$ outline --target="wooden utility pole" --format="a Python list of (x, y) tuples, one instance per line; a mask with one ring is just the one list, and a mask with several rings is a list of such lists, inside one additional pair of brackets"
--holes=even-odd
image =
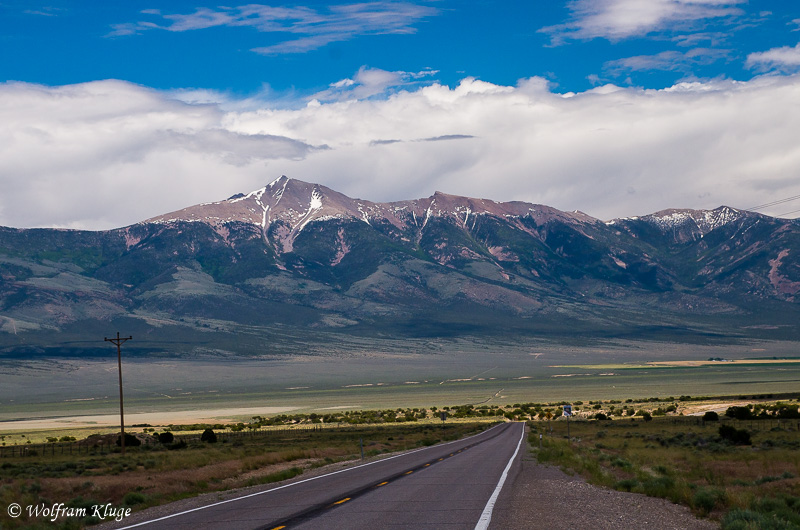
[(117, 346), (118, 356), (119, 382), (120, 406), (121, 444), (121, 452), (123, 456), (125, 453), (125, 436), (124, 425), (123, 402), (123, 389), (122, 382), (121, 359), (121, 344), (129, 340), (132, 340), (132, 336), (125, 338), (121, 338), (118, 331), (116, 338), (104, 338), (104, 341), (111, 342)]

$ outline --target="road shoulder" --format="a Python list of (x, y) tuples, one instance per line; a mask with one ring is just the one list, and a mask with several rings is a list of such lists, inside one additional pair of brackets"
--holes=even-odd
[(539, 528), (551, 530), (591, 528), (595, 529), (693, 529), (702, 530), (719, 528), (714, 522), (698, 519), (692, 515), (688, 508), (674, 504), (664, 499), (653, 498), (640, 494), (617, 491), (588, 484), (580, 476), (571, 476), (552, 466), (540, 464), (534, 459), (526, 443), (525, 451), (515, 467), (498, 500), (489, 529), (524, 530)]

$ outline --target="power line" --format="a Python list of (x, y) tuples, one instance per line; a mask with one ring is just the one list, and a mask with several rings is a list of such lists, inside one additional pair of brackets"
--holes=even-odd
[(104, 341), (113, 343), (117, 346), (118, 356), (119, 380), (120, 406), (120, 413), (121, 435), (120, 439), (121, 449), (121, 454), (125, 455), (125, 435), (124, 426), (123, 403), (123, 389), (122, 382), (121, 359), (121, 344), (129, 340), (132, 340), (132, 335), (126, 338), (120, 337), (120, 333), (117, 332), (116, 338), (104, 338)]
[[(781, 204), (795, 200), (800, 199), (800, 194), (795, 196), (786, 198), (766, 203), (748, 208), (745, 210), (753, 211)], [(785, 215), (784, 213), (780, 215)]]
[(798, 209), (792, 211), (780, 214), (779, 214), (775, 217), (781, 217), (792, 214), (800, 212), (800, 209)]

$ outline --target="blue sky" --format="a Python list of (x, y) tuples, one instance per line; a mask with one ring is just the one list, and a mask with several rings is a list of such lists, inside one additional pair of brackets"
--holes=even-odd
[[(658, 0), (488, 1), (266, 2), (243, 5), (177, 1), (75, 2), (0, 1), (0, 141), (0, 175), (6, 191), (0, 201), (0, 225), (113, 228), (191, 204), (257, 188), (281, 174), (325, 184), (351, 195), (376, 200), (397, 200), (426, 196), (436, 190), (503, 200), (529, 200), (606, 218), (643, 214), (669, 207), (711, 208), (724, 204), (742, 208), (800, 195), (800, 153), (791, 138), (797, 135), (800, 56), (800, 9), (786, 0)], [(143, 199), (123, 208), (107, 206), (118, 193)], [(775, 216), (800, 208), (800, 200), (763, 210)], [(20, 207), (33, 199), (42, 202), (42, 209)]]
[(519, 79), (534, 76), (546, 77), (561, 91), (582, 91), (605, 82), (662, 89), (681, 80), (717, 78), (748, 79), (763, 70), (747, 63), (747, 55), (798, 43), (800, 11), (792, 1), (770, 0), (748, 3), (732, 1), (654, 2), (649, 12), (631, 13), (641, 0), (622, 2), (616, 15), (611, 6), (605, 14), (598, 6), (614, 2), (482, 1), (375, 2), (371, 4), (286, 2), (226, 8), (190, 1), (65, 2), (57, 0), (40, 4), (28, 1), (0, 3), (3, 46), (0, 69), (5, 79), (59, 86), (102, 79), (119, 79), (159, 89), (205, 88), (245, 95), (261, 91), (265, 85), (278, 92), (311, 93), (350, 76), (362, 66), (405, 72), (436, 71), (424, 81), (437, 80), (450, 86), (467, 76), (511, 86)]

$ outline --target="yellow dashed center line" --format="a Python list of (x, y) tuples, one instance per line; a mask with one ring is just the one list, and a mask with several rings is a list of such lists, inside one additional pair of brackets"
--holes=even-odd
[(437, 459), (440, 461), (441, 461), (444, 459), (442, 458)]
[(388, 482), (383, 482), (379, 484), (375, 487), (378, 487), (388, 484)]
[(428, 463), (429, 464), (425, 464), (424, 467), (427, 467), (431, 465)]
[(282, 530), (280, 529), (286, 528), (285, 524), (284, 526), (279, 526), (275, 527), (272, 529), (270, 530)]
[(341, 504), (350, 500), (350, 498), (346, 498), (339, 501), (332, 503), (335, 505)]
[(413, 470), (409, 471), (404, 474), (407, 475), (413, 473)]

